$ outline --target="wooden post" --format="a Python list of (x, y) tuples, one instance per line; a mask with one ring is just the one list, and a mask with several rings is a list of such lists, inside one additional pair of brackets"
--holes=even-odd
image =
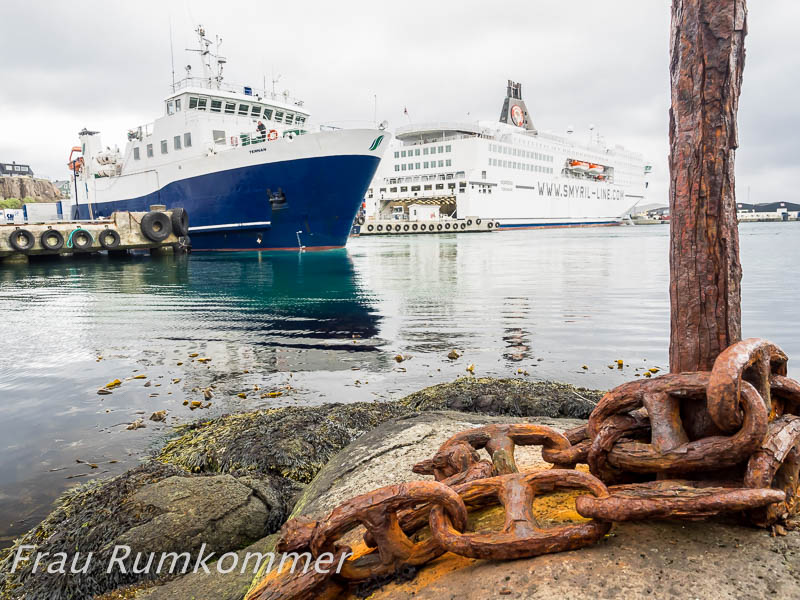
[(746, 0), (672, 0), (671, 62), (672, 104), (670, 113), (671, 173), (670, 202), (671, 235), (670, 250), (670, 292), (671, 308), (670, 371), (675, 372), (710, 370), (717, 355), (727, 347), (741, 339), (741, 272), (734, 178), (734, 153), (738, 146), (737, 115), (744, 63), (744, 40), (746, 33)]

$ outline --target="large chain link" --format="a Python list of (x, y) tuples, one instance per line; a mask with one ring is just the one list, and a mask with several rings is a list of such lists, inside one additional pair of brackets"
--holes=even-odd
[[(447, 551), (473, 558), (504, 560), (580, 548), (602, 539), (615, 521), (672, 518), (697, 519), (733, 511), (745, 511), (752, 522), (765, 527), (800, 511), (798, 492), (800, 460), (800, 384), (786, 376), (786, 355), (775, 345), (757, 338), (736, 343), (720, 354), (711, 372), (672, 374), (624, 384), (607, 393), (594, 409), (587, 425), (562, 433), (548, 427), (530, 424), (494, 424), (459, 433), (446, 441), (432, 458), (414, 465), (413, 472), (433, 476), (435, 480), (388, 486), (345, 502), (321, 521), (298, 518), (284, 525), (278, 551), (309, 550), (315, 558), (327, 551), (339, 556), (351, 548), (340, 543), (341, 537), (358, 525), (364, 525), (366, 554), (344, 561), (340, 573), (324, 578), (282, 573), (265, 578), (246, 600), (333, 598), (352, 581), (391, 575), (404, 568), (422, 565)], [(591, 493), (575, 498), (576, 511), (589, 521), (542, 529), (533, 515), (534, 497), (555, 491), (582, 489)], [(505, 522), (500, 531), (467, 531), (467, 511), (498, 504), (504, 508)], [(542, 458), (554, 467), (520, 474), (514, 455), (517, 445), (542, 446)], [(408, 538), (428, 525), (432, 534), (419, 543)], [(725, 469), (732, 477), (724, 481), (709, 479), (707, 474)], [(574, 469), (577, 464), (586, 464), (591, 473)], [(478, 451), (484, 449), (491, 460), (482, 459)]]

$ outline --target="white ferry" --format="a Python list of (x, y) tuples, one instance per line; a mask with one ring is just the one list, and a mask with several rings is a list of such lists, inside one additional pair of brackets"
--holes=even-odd
[(106, 217), (116, 210), (142, 211), (153, 205), (165, 205), (167, 209), (184, 208), (189, 215), (191, 243), (195, 250), (273, 250), (320, 249), (344, 246), (354, 219), (391, 136), (380, 129), (327, 130), (309, 127), (310, 114), (301, 100), (245, 86), (223, 85), (224, 57), (219, 55), (219, 38), (214, 48), (202, 26), (197, 28), (202, 77), (192, 77), (191, 65), (186, 67), (186, 78), (176, 83), (163, 103), (163, 114), (152, 123), (130, 129), (124, 152), (104, 146), (98, 133), (84, 129), (69, 164), (76, 193), (71, 217), (81, 219)]
[(522, 96), (521, 85), (510, 81), (499, 122), (434, 122), (397, 128), (394, 141), (369, 188), (365, 200), (366, 219), (422, 220), (475, 217), (495, 222), (500, 229), (522, 228), (618, 225), (644, 197), (647, 186), (646, 176), (651, 170), (640, 154), (603, 143), (591, 133), (592, 140), (582, 144), (575, 140), (571, 128), (565, 137), (540, 132), (534, 127)]

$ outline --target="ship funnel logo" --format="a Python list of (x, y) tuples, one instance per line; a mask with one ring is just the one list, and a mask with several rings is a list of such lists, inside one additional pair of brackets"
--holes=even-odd
[(382, 142), (385, 136), (381, 135), (380, 135), (373, 141), (369, 149), (370, 151), (374, 151), (379, 147)]
[(524, 115), (522, 110), (519, 105), (514, 105), (511, 110), (511, 115), (512, 121), (516, 126), (521, 127), (524, 122)]

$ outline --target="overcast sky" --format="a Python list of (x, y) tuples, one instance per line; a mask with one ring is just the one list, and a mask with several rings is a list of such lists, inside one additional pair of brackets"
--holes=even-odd
[[(29, 162), (37, 173), (52, 178), (67, 178), (65, 163), (82, 127), (102, 131), (104, 143), (123, 145), (126, 130), (159, 116), (171, 81), (169, 32), (171, 21), (177, 77), (183, 76), (183, 66), (197, 58), (183, 50), (196, 45), (193, 29), (199, 23), (223, 38), (222, 53), (229, 59), (225, 79), (258, 87), (280, 74), (276, 89), (301, 97), (318, 121), (372, 120), (376, 95), (379, 120), (387, 119), (391, 128), (408, 122), (402, 111), (407, 107), (411, 121), (438, 119), (498, 119), (508, 78), (522, 82), (524, 98), (539, 130), (559, 132), (574, 124), (576, 136), (586, 136), (591, 122), (608, 141), (641, 151), (655, 167), (651, 201), (667, 201), (669, 0), (570, 0), (506, 0), (502, 2), (440, 0), (285, 2), (160, 0), (59, 2), (3, 0), (0, 36), (0, 161)], [(737, 159), (738, 198), (745, 201), (750, 187), (753, 201), (798, 200), (800, 54), (797, 39), (800, 5), (797, 0), (751, 0), (744, 87), (739, 114), (741, 147)]]

